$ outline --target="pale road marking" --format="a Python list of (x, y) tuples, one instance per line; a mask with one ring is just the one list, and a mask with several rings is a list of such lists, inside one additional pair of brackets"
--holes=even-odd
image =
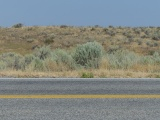
[(160, 99), (160, 95), (127, 95), (124, 94), (120, 95), (0, 95), (0, 99), (104, 99), (102, 98), (111, 99), (138, 99), (136, 98), (141, 99), (154, 99), (152, 98), (156, 99), (154, 98)]

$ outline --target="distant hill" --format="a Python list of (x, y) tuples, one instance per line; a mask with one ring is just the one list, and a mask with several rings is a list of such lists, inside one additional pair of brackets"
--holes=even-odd
[(0, 28), (0, 53), (9, 52), (14, 52), (19, 53), (23, 55), (25, 54), (32, 53), (36, 47), (39, 47), (45, 45), (50, 45), (52, 49), (60, 48), (69, 50), (76, 46), (78, 44), (82, 44), (91, 41), (96, 41), (102, 44), (104, 48), (107, 52), (111, 52), (118, 49), (127, 49), (136, 53), (141, 54), (149, 55), (154, 53), (154, 51), (159, 51), (160, 43), (160, 27), (137, 27), (133, 28), (127, 27), (114, 27), (110, 26), (105, 28), (97, 26), (83, 27), (78, 27), (62, 25), (60, 26), (32, 26), (28, 27), (26, 26), (22, 26), (18, 27), (14, 26), (10, 28)]

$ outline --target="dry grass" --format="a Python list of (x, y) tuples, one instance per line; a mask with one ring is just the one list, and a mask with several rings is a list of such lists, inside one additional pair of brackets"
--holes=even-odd
[(160, 77), (160, 73), (159, 72), (155, 73), (149, 72), (136, 72), (135, 70), (135, 72), (131, 70), (112, 70), (100, 69), (98, 70), (85, 70), (71, 71), (55, 72), (30, 72), (14, 71), (1, 71), (0, 74), (1, 77), (8, 77), (25, 78), (41, 78), (45, 77), (50, 78), (80, 78), (82, 75), (82, 73), (93, 73), (94, 77), (97, 78), (158, 78)]
[(140, 72), (150, 72), (155, 73), (156, 72), (160, 72), (160, 68), (159, 65), (152, 65), (148, 64), (148, 65), (137, 64), (137, 65), (132, 66), (131, 70), (133, 71)]
[[(114, 46), (118, 46), (123, 48), (124, 49), (128, 49), (137, 53), (142, 54), (149, 54), (151, 50), (152, 51), (158, 50), (159, 48), (160, 42), (158, 37), (155, 41), (151, 35), (157, 32), (159, 36), (159, 28), (129, 28), (125, 27), (123, 28), (115, 27), (117, 28), (89, 27), (74, 27), (68, 26), (64, 27), (58, 26), (48, 26), (44, 27), (38, 26), (31, 26), (33, 27), (12, 28), (0, 28), (0, 44), (1, 48), (0, 49), (0, 53), (9, 52), (16, 52), (24, 55), (33, 52), (33, 46), (37, 45), (40, 46), (47, 44), (46, 40), (52, 41), (48, 43), (52, 49), (60, 48), (67, 49), (71, 49), (77, 45), (78, 44), (82, 44), (91, 41), (96, 41), (102, 44), (104, 48), (107, 52), (109, 50)], [(136, 32), (139, 30), (139, 33)], [(145, 31), (149, 31), (148, 33)], [(147, 34), (150, 33), (149, 35)]]

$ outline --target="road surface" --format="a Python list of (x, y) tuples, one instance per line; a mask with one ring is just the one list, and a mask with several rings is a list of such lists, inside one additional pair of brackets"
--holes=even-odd
[(0, 78), (0, 119), (3, 120), (158, 120), (160, 117), (160, 79), (68, 79), (24, 79), (4, 78)]

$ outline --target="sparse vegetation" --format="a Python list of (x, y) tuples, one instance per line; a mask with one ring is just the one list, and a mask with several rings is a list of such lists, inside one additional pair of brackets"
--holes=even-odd
[[(130, 71), (123, 76), (128, 77), (133, 77), (134, 73), (146, 72), (142, 76), (151, 77), (159, 77), (160, 67), (159, 69), (160, 61), (160, 51), (159, 47), (160, 41), (160, 29), (157, 27), (137, 27), (133, 28), (127, 27), (116, 27), (110, 26), (106, 28), (101, 27), (97, 26), (87, 27), (74, 27), (63, 25), (59, 26), (55, 26), (39, 27), (38, 26), (28, 27), (23, 26), (23, 24), (17, 24), (9, 28), (0, 28), (0, 68), (0, 72), (6, 71), (37, 72), (35, 73), (42, 72), (60, 72), (65, 73), (58, 77), (66, 77), (65, 72), (73, 72), (75, 75), (70, 76), (87, 78), (96, 77), (113, 77), (120, 76), (113, 72), (114, 71)], [(106, 71), (113, 71), (111, 75)], [(80, 75), (78, 71), (86, 71), (84, 72), (80, 72)], [(22, 27), (24, 29), (16, 29)]]

